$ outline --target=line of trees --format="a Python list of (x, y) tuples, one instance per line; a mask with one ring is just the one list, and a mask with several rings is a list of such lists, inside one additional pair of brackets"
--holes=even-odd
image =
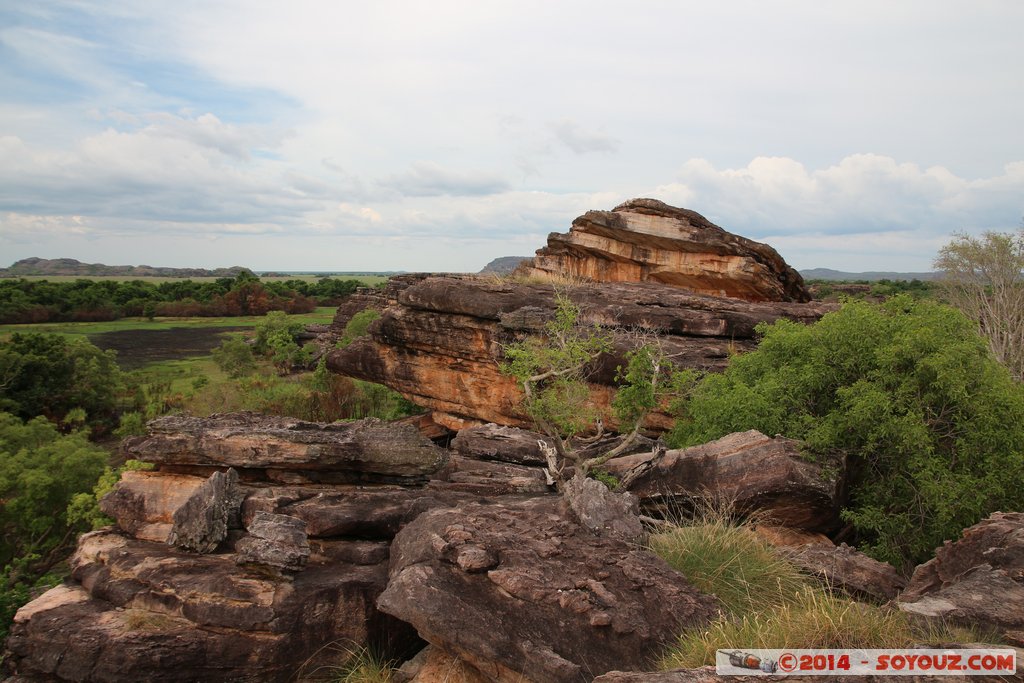
[(70, 282), (20, 279), (0, 280), (0, 323), (11, 324), (80, 321), (105, 321), (134, 316), (193, 317), (259, 315), (275, 310), (291, 313), (307, 313), (319, 305), (335, 305), (363, 284), (358, 280), (323, 278), (313, 282), (298, 280), (264, 282), (250, 272), (245, 271), (234, 277), (227, 277), (205, 282), (179, 280), (157, 283), (138, 280), (120, 282), (81, 279)]

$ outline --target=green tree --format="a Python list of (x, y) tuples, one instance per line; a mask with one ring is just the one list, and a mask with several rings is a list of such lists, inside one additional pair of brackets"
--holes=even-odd
[(54, 335), (14, 333), (7, 342), (0, 342), (0, 409), (14, 413), (26, 420), (42, 414), (55, 422), (64, 421), (69, 412), (77, 408), (85, 410), (87, 423), (95, 428), (115, 425), (119, 398), (124, 388), (123, 377), (117, 365), (114, 352), (101, 350), (85, 340)]
[(109, 456), (105, 450), (89, 442), (83, 431), (62, 435), (52, 423), (40, 416), (25, 423), (10, 413), (0, 413), (0, 535), (0, 566), (6, 566), (17, 560), (24, 564), (27, 572), (33, 575), (47, 570), (63, 557), (73, 542), (78, 528), (68, 522), (67, 509), (75, 494), (91, 491), (103, 471)]
[(212, 357), (217, 366), (232, 378), (237, 378), (253, 372), (256, 367), (256, 363), (251, 346), (241, 336), (231, 336), (212, 352)]
[(613, 351), (612, 335), (598, 327), (582, 325), (580, 309), (563, 293), (556, 292), (554, 317), (545, 326), (544, 334), (530, 337), (505, 347), (502, 371), (515, 377), (523, 389), (523, 407), (534, 423), (549, 439), (553, 445), (545, 447), (549, 478), (561, 487), (564, 482), (563, 473), (568, 465), (585, 476), (609, 459), (626, 451), (639, 434), (648, 415), (659, 407), (677, 384), (674, 368), (652, 335), (632, 334), (631, 349), (626, 353), (627, 367), (618, 369), (617, 380), (622, 383), (610, 403), (623, 436), (616, 447), (599, 455), (582, 458), (575, 438), (593, 427), (597, 434), (585, 440), (584, 446), (601, 437), (605, 431), (603, 421), (594, 408), (590, 388), (586, 380), (593, 363), (601, 354)]
[(311, 355), (304, 347), (297, 342), (298, 337), (304, 330), (304, 326), (300, 323), (290, 321), (286, 313), (279, 311), (271, 311), (255, 326), (256, 334), (254, 345), (254, 351), (263, 355), (269, 356), (278, 368), (285, 371), (293, 367), (307, 364), (310, 360)]
[(381, 317), (381, 313), (377, 309), (367, 308), (353, 315), (345, 326), (341, 339), (337, 343), (338, 348), (344, 348), (350, 345), (354, 340), (367, 334), (370, 324)]
[(725, 373), (706, 376), (693, 390), (669, 442), (676, 446), (697, 445), (736, 431), (753, 429), (803, 440), (806, 455), (846, 472), (850, 498), (842, 514), (856, 534), (859, 546), (875, 557), (908, 569), (930, 556), (934, 548), (995, 510), (1024, 508), (1024, 390), (993, 357), (970, 321), (949, 306), (901, 295), (880, 304), (850, 302), (810, 327), (784, 320), (757, 328), (763, 337), (756, 351), (734, 357)]
[(1007, 366), (1018, 380), (1024, 380), (1024, 226), (1016, 233), (984, 232), (980, 238), (965, 234), (957, 234), (952, 241), (941, 249), (933, 265), (944, 274), (939, 283), (943, 297), (978, 324), (981, 332), (985, 336), (994, 355)]
[(524, 392), (523, 407), (534, 423), (552, 442), (553, 453), (548, 454), (548, 476), (561, 484), (565, 465), (576, 465), (579, 457), (571, 445), (571, 439), (593, 425), (597, 416), (588, 404), (589, 394), (586, 378), (592, 363), (600, 354), (611, 350), (611, 336), (597, 327), (588, 327), (580, 324), (580, 310), (564, 293), (556, 292), (556, 308), (554, 317), (546, 323), (544, 336), (532, 336), (504, 347), (505, 360), (501, 371), (516, 378)]

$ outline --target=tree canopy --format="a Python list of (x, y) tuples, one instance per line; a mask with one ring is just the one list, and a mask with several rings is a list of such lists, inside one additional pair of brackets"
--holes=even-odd
[(1024, 380), (1024, 227), (1016, 233), (985, 232), (980, 238), (960, 233), (940, 251), (933, 265), (944, 274), (940, 284), (942, 296), (977, 323), (995, 356), (1008, 367), (1018, 380)]
[(117, 404), (123, 388), (123, 379), (113, 351), (103, 351), (84, 339), (34, 333), (14, 333), (7, 342), (0, 342), (0, 408), (26, 420), (42, 415), (56, 422), (64, 422), (73, 410), (85, 410), (85, 423), (99, 427), (116, 424)]
[(736, 431), (753, 429), (803, 440), (807, 456), (847, 470), (850, 496), (842, 516), (854, 529), (859, 547), (878, 558), (907, 568), (928, 558), (935, 547), (998, 509), (1024, 509), (1024, 388), (994, 359), (971, 321), (954, 309), (935, 302), (898, 296), (880, 305), (851, 301), (810, 327), (784, 320), (757, 328), (764, 337), (756, 351), (734, 357), (724, 374), (708, 375), (692, 391), (670, 440), (676, 447), (700, 444)]

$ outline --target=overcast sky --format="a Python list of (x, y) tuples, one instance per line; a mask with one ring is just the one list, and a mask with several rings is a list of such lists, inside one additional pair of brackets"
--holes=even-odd
[(532, 254), (552, 231), (566, 232), (575, 216), (643, 195), (695, 210), (729, 230), (768, 243), (797, 268), (828, 267), (844, 270), (925, 270), (954, 231), (1015, 230), (1024, 214), (1024, 4), (1018, 0), (803, 2), (559, 1), (202, 1), (108, 0), (10, 2), (0, 2), (0, 267), (28, 256), (164, 266), (247, 266), (259, 270), (478, 270), (495, 256)]

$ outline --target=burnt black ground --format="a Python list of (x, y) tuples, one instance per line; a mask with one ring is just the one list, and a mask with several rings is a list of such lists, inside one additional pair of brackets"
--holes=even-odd
[(105, 350), (110, 349), (117, 351), (119, 366), (125, 370), (135, 369), (152, 362), (174, 360), (207, 355), (223, 342), (225, 333), (242, 331), (252, 329), (247, 327), (181, 327), (162, 330), (126, 330), (110, 332), (90, 336), (90, 341), (98, 347)]

